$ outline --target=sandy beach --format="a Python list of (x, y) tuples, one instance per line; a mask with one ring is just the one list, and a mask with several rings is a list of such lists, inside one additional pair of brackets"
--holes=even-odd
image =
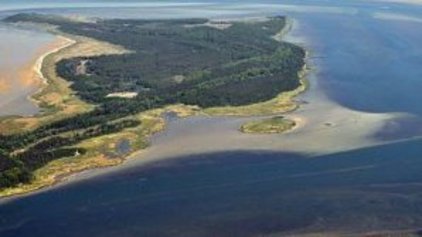
[[(310, 69), (307, 74), (309, 89), (295, 98), (300, 107), (294, 111), (280, 114), (296, 122), (295, 128), (283, 134), (244, 134), (239, 131), (240, 126), (244, 123), (255, 119), (268, 118), (268, 116), (213, 116), (201, 115), (184, 118), (170, 119), (165, 130), (151, 137), (151, 145), (147, 149), (138, 151), (129, 157), (128, 161), (121, 165), (101, 170), (90, 170), (81, 174), (76, 173), (90, 168), (85, 168), (58, 174), (54, 174), (48, 178), (48, 184), (39, 187), (56, 184), (58, 180), (78, 180), (99, 174), (166, 159), (204, 153), (210, 153), (228, 151), (268, 151), (301, 153), (312, 156), (339, 152), (384, 144), (372, 136), (392, 119), (403, 118), (408, 115), (386, 113), (380, 114), (361, 112), (352, 110), (335, 103), (327, 97), (318, 83), (318, 70), (313, 65), (312, 52), (307, 57), (307, 64)], [(66, 48), (66, 52), (55, 54), (53, 62), (56, 62), (62, 58), (103, 54), (107, 48), (110, 53), (127, 53), (128, 51), (114, 47), (103, 42), (69, 39), (65, 37), (57, 37), (56, 45), (38, 58), (32, 70), (44, 83), (44, 88), (48, 85), (42, 71), (42, 67), (47, 56)], [(295, 37), (289, 34), (286, 40), (300, 45), (308, 49), (310, 48), (305, 39)], [(300, 26), (294, 21), (290, 21), (288, 26), (293, 33)], [(61, 98), (61, 94), (57, 94), (57, 98)], [(65, 82), (64, 86), (69, 85)]]
[[(283, 116), (296, 122), (294, 129), (282, 134), (245, 134), (240, 132), (239, 128), (243, 123), (260, 118), (267, 118), (269, 117), (218, 117), (200, 116), (169, 121), (166, 131), (155, 135), (152, 139), (152, 145), (130, 162), (137, 163), (146, 163), (161, 159), (203, 153), (209, 153), (227, 151), (263, 151), (294, 152), (312, 155), (327, 154), (380, 145), (386, 142), (375, 139), (373, 135), (393, 119), (405, 118), (411, 116), (403, 113), (370, 113), (353, 110), (342, 106), (328, 98), (319, 84), (319, 80), (324, 80), (318, 77), (319, 69), (314, 66), (312, 51), (307, 55), (307, 64), (309, 68), (306, 77), (309, 83), (307, 91), (299, 95), (295, 99), (300, 105), (298, 109), (292, 112), (282, 113)], [(310, 50), (309, 42), (296, 34), (300, 27), (297, 21), (291, 20), (289, 24), (290, 32), (284, 39)]]
[[(8, 110), (8, 107), (15, 106), (26, 108), (32, 101), (33, 107), (38, 107), (38, 102), (33, 99), (33, 96), (39, 93), (47, 82), (46, 78), (42, 75), (41, 68), (45, 57), (62, 49), (69, 46), (75, 42), (70, 39), (61, 36), (57, 36), (43, 45), (35, 51), (34, 55), (28, 55), (29, 57), (23, 65), (17, 65), (18, 68), (2, 68), (0, 76), (0, 92), (4, 93), (4, 95), (9, 95), (13, 100), (8, 99), (2, 102), (2, 109)], [(15, 104), (14, 101), (23, 102), (26, 98), (28, 105), (22, 104)], [(11, 57), (16, 57), (16, 55), (11, 55)], [(19, 115), (17, 114), (9, 114), (12, 115)]]
[[(21, 69), (20, 80), (32, 85), (37, 85), (38, 90), (25, 98), (24, 99), (32, 101), (35, 105), (41, 108), (45, 106), (54, 107), (54, 111), (47, 113), (39, 113), (33, 116), (15, 117), (7, 117), (0, 121), (0, 132), (3, 134), (9, 134), (23, 132), (34, 129), (41, 125), (46, 124), (81, 113), (83, 113), (91, 109), (92, 105), (86, 103), (75, 96), (70, 88), (70, 83), (57, 75), (55, 68), (55, 64), (62, 59), (84, 56), (86, 57), (100, 55), (129, 53), (129, 51), (119, 46), (89, 38), (80, 36), (62, 34), (56, 31), (56, 36), (55, 40), (41, 49), (42, 53), (38, 54), (39, 56), (25, 67)], [(73, 162), (68, 162), (58, 168), (51, 164), (36, 171), (39, 174), (33, 183), (13, 188), (2, 190), (1, 196), (6, 196), (30, 192), (40, 188), (52, 185), (60, 181), (65, 177), (72, 174), (95, 167), (115, 165), (122, 161), (108, 159), (103, 156), (94, 156)]]
[(37, 59), (33, 67), (33, 69), (36, 73), (39, 78), (40, 79), (41, 79), (44, 84), (48, 84), (47, 78), (43, 75), (42, 70), (42, 66), (45, 58), (49, 55), (57, 52), (76, 43), (76, 41), (72, 39), (64, 37), (59, 35), (58, 37), (57, 35), (55, 42), (49, 45), (48, 50), (43, 54), (39, 57)]
[[(297, 95), (288, 105), (280, 99), (238, 108), (228, 106), (218, 111), (175, 105), (175, 109), (162, 108), (132, 117), (141, 121), (141, 125), (121, 133), (87, 139), (75, 146), (86, 149), (89, 153), (58, 159), (35, 171), (36, 181), (30, 185), (23, 185), (14, 190), (0, 191), (0, 236), (56, 236), (64, 233), (70, 236), (228, 236), (327, 236), (418, 235), (422, 224), (421, 161), (422, 134), (421, 51), (422, 33), (419, 16), (422, 9), (417, 0), (377, 0), (342, 2), (317, 0), (308, 2), (292, 1), (287, 3), (235, 2), (184, 8), (143, 6), (138, 9), (122, 9), (120, 13), (118, 7), (100, 11), (94, 8), (87, 10), (68, 10), (90, 15), (101, 14), (107, 17), (128, 16), (149, 18), (211, 16), (217, 19), (226, 15), (252, 17), (266, 14), (286, 15), (294, 19), (289, 32), (282, 39), (299, 45), (308, 51), (307, 60), (306, 91)], [(76, 38), (71, 35), (63, 35), (76, 43), (53, 52), (59, 43), (40, 52), (25, 69), (32, 74), (34, 100), (47, 102), (36, 116), (0, 119), (0, 132), (6, 125), (20, 132), (67, 118), (92, 107), (80, 99), (70, 87), (70, 83), (56, 74), (54, 65), (59, 59), (82, 56), (77, 68), (93, 50), (102, 55), (110, 46)], [(277, 134), (242, 133), (239, 127), (250, 121), (262, 121), (276, 116), (293, 120), (297, 126)], [(129, 140), (132, 150), (117, 156), (104, 156), (105, 149), (125, 151)], [(132, 89), (125, 90), (116, 96), (128, 96)], [(78, 73), (89, 74), (91, 70), (77, 69)], [(62, 15), (62, 8), (54, 11)], [(226, 27), (224, 22), (217, 27)]]
[(33, 96), (38, 94), (42, 92), (48, 84), (48, 79), (43, 74), (42, 69), (44, 61), (47, 56), (58, 52), (63, 49), (72, 46), (77, 42), (74, 40), (60, 35), (56, 37), (55, 41), (48, 45), (46, 49), (42, 55), (38, 57), (32, 67), (28, 70), (26, 75), (24, 74), (21, 75), (22, 80), (30, 80), (34, 82), (39, 84), (39, 89), (33, 94), (28, 96), (28, 99), (32, 101), (38, 106), (42, 101), (37, 100)]
[(239, 127), (244, 123), (257, 118), (233, 117), (214, 117), (200, 116), (170, 121), (166, 130), (153, 137), (151, 146), (131, 161), (137, 163), (149, 162), (159, 159), (183, 156), (194, 154), (227, 151), (266, 151), (295, 152), (313, 155), (318, 155), (350, 150), (383, 144), (370, 136), (379, 130), (391, 119), (406, 116), (401, 114), (377, 114), (354, 111), (340, 106), (329, 100), (316, 88), (315, 83), (311, 77), (312, 88), (304, 95), (297, 99), (308, 101), (307, 105), (303, 103), (298, 110), (283, 115), (287, 118), (295, 121), (297, 125), (294, 129), (282, 134), (244, 134), (239, 131)]
[[(307, 59), (310, 69), (307, 75), (309, 86), (306, 92), (299, 95), (294, 99), (300, 104), (299, 109), (281, 114), (288, 119), (294, 120), (297, 124), (293, 129), (282, 134), (244, 134), (238, 130), (243, 123), (253, 120), (267, 118), (272, 116), (214, 116), (200, 115), (183, 118), (168, 118), (166, 129), (151, 138), (151, 146), (132, 155), (126, 162), (119, 166), (87, 171), (68, 177), (63, 184), (86, 179), (102, 174), (106, 174), (119, 171), (128, 168), (147, 164), (163, 160), (176, 158), (199, 154), (233, 151), (291, 152), (303, 154), (310, 157), (382, 145), (389, 143), (375, 138), (374, 134), (379, 131), (390, 121), (395, 119), (406, 118), (411, 115), (400, 113), (370, 113), (357, 111), (341, 106), (328, 98), (319, 84), (318, 71), (313, 65), (311, 52)], [(306, 39), (289, 36), (289, 41), (295, 42), (306, 47)], [(300, 26), (296, 23), (292, 25), (296, 28)]]

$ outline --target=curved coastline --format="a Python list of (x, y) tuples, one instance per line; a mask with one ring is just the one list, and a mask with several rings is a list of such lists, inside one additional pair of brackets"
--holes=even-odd
[[(45, 109), (48, 102), (43, 100), (42, 95), (47, 89), (50, 85), (52, 78), (48, 79), (43, 70), (45, 67), (46, 61), (49, 57), (75, 45), (77, 41), (65, 36), (60, 35), (56, 35), (56, 39), (50, 44), (55, 44), (54, 46), (49, 45), (46, 52), (42, 53), (35, 61), (34, 65), (29, 69), (34, 72), (30, 74), (29, 78), (35, 85), (35, 83), (39, 85), (39, 87), (36, 91), (31, 94), (27, 96), (27, 99), (40, 109)], [(42, 123), (42, 120), (49, 120), (49, 115), (45, 112), (41, 111), (35, 115), (29, 116), (9, 116), (0, 122), (0, 131), (5, 134), (6, 134), (33, 129)]]
[(53, 35), (40, 31), (28, 28), (15, 27), (0, 21), (0, 33), (3, 37), (0, 41), (0, 46), (2, 54), (0, 69), (0, 118), (2, 121), (5, 117), (18, 116), (32, 116), (40, 112), (39, 108), (30, 97), (40, 89), (41, 81), (37, 78), (36, 73), (33, 67), (40, 56), (53, 48), (57, 47), (57, 39)]
[[(62, 40), (65, 42), (64, 45), (59, 46), (48, 51), (43, 54), (37, 59), (33, 68), (37, 74), (42, 83), (46, 86), (48, 85), (48, 80), (44, 75), (42, 71), (43, 64), (46, 57), (61, 50), (71, 46), (77, 43), (75, 40), (66, 37), (62, 35), (57, 35), (57, 38)], [(45, 88), (41, 87), (33, 94), (28, 97), (29, 99), (33, 101), (38, 105), (41, 101), (38, 100), (34, 98), (34, 96), (42, 92)]]
[[(416, 92), (399, 86), (418, 69), (417, 64), (406, 62), (410, 54), (399, 52), (402, 45), (382, 44), (403, 42), (417, 46), (418, 41), (406, 37), (406, 30), (397, 30), (392, 22), (383, 23), (367, 19), (372, 11), (395, 11), (387, 5), (369, 9), (368, 4), (356, 4), (357, 12), (365, 12), (352, 17), (340, 15), (329, 16), (324, 12), (316, 14), (305, 11), (297, 14), (300, 31), (294, 29), (287, 37), (300, 37), (298, 44), (310, 50), (307, 92), (295, 97), (298, 107), (282, 116), (289, 119), (300, 121), (294, 129), (281, 134), (244, 134), (239, 132), (239, 126), (251, 120), (249, 116), (210, 116), (200, 111), (185, 118), (174, 118), (173, 113), (163, 115), (167, 118), (164, 129), (150, 137), (150, 146), (128, 155), (123, 163), (109, 167), (91, 168), (56, 177), (56, 183), (26, 193), (0, 198), (0, 213), (5, 213), (0, 232), (6, 235), (56, 235), (67, 231), (69, 235), (81, 236), (88, 232), (100, 235), (115, 234), (153, 235), (158, 232), (164, 235), (259, 235), (324, 236), (417, 235), (421, 224), (422, 200), (417, 194), (422, 176), (419, 169), (422, 163), (418, 159), (422, 145), (420, 141), (395, 134), (405, 126), (415, 131), (418, 127), (417, 114), (414, 122), (396, 118), (407, 118), (416, 105), (411, 99), (422, 98)], [(378, 55), (384, 48), (407, 63), (400, 64), (400, 76), (389, 81), (392, 90), (377, 90), (385, 94), (412, 92), (398, 97), (403, 110), (382, 110), (394, 107), (385, 101), (376, 102), (378, 94), (365, 94), (359, 84), (369, 89), (384, 88), (374, 75), (386, 80), (394, 75), (388, 69), (380, 74), (377, 65), (388, 62), (388, 57)], [(336, 36), (338, 29), (326, 23), (342, 22), (347, 25), (351, 21), (351, 36), (361, 35), (352, 41), (346, 32)], [(355, 48), (369, 39), (377, 44), (360, 53)], [(362, 60), (374, 52), (377, 63)], [(352, 67), (355, 59), (369, 67)], [(396, 128), (388, 139), (383, 137), (392, 127)], [(338, 93), (345, 97), (343, 102), (330, 93)], [(353, 107), (361, 99), (366, 104), (362, 107)], [(273, 115), (251, 117), (260, 120)], [(397, 114), (389, 111), (404, 111)], [(36, 61), (32, 58), (30, 67)]]
[[(312, 59), (307, 50), (304, 68), (300, 73), (302, 81), (302, 88), (294, 93), (287, 91), (289, 104), (294, 103), (294, 107), (280, 112), (264, 114), (235, 114), (225, 113), (217, 114), (209, 113), (196, 107), (177, 105), (140, 114), (138, 118), (147, 120), (154, 128), (144, 132), (143, 128), (127, 131), (121, 134), (114, 134), (112, 138), (106, 137), (100, 138), (114, 142), (127, 135), (133, 142), (143, 144), (120, 159), (103, 164), (103, 157), (92, 157), (94, 161), (75, 169), (62, 169), (59, 173), (53, 174), (49, 173), (48, 181), (29, 190), (11, 193), (7, 196), (29, 195), (77, 181), (86, 178), (130, 167), (147, 164), (156, 161), (193, 154), (235, 150), (279, 151), (312, 154), (325, 154), (381, 144), (371, 139), (367, 135), (377, 130), (388, 120), (402, 114), (373, 114), (354, 111), (343, 107), (328, 99), (319, 87), (316, 78), (317, 71), (312, 67)], [(277, 134), (270, 135), (242, 134), (237, 130), (243, 122), (276, 114), (287, 112), (286, 118), (296, 121), (296, 126), (291, 130), (281, 135)], [(189, 117), (165, 123), (162, 114), (171, 110), (182, 117)], [(59, 160), (53, 162), (43, 169), (47, 170), (52, 167), (52, 171), (62, 168)], [(86, 145), (92, 149), (96, 148), (90, 140)], [(303, 48), (308, 49), (308, 44), (298, 44)], [(269, 101), (256, 104), (260, 107)], [(151, 136), (151, 146), (145, 149), (149, 142)], [(182, 131), (184, 139), (178, 139)], [(293, 24), (291, 30), (295, 30), (296, 24)], [(340, 136), (345, 139), (334, 139)], [(108, 169), (104, 166), (115, 166)], [(299, 95), (300, 99), (294, 99)], [(180, 147), (185, 147), (181, 151)]]
[[(167, 126), (161, 115), (167, 112), (174, 112), (181, 117), (203, 114), (214, 116), (231, 116), (238, 117), (239, 115), (251, 118), (258, 116), (267, 116), (270, 114), (277, 114), (289, 112), (297, 109), (299, 105), (293, 98), (307, 90), (308, 83), (305, 78), (308, 71), (306, 63), (299, 73), (301, 85), (296, 89), (292, 91), (282, 93), (272, 100), (251, 105), (258, 107), (265, 107), (270, 105), (270, 113), (264, 113), (260, 110), (241, 114), (234, 113), (234, 115), (223, 108), (223, 113), (214, 113), (209, 110), (203, 110), (194, 106), (176, 105), (169, 106), (165, 108), (148, 111), (141, 113), (138, 118), (152, 121), (152, 128), (145, 132), (140, 130), (132, 131), (126, 131), (116, 134), (111, 134), (115, 137), (120, 137), (129, 136), (132, 142), (137, 143), (142, 143), (141, 147), (132, 151), (119, 159), (113, 161), (111, 160), (104, 162), (104, 157), (90, 157), (102, 160), (81, 162), (80, 166), (75, 168), (64, 168), (58, 172), (57, 169), (60, 165), (60, 160), (54, 161), (39, 170), (46, 170), (47, 176), (43, 175), (44, 179), (41, 183), (39, 175), (33, 183), (1, 191), (0, 196), (6, 197), (29, 194), (33, 192), (47, 187), (51, 187), (66, 180), (70, 177), (85, 171), (108, 166), (112, 166), (120, 164), (129, 158), (133, 158), (143, 153), (146, 146), (151, 135), (164, 130)], [(46, 93), (51, 83), (55, 83), (55, 80), (61, 78), (55, 78), (45, 74), (43, 70), (48, 70), (52, 66), (49, 58), (55, 55), (63, 54), (63, 51), (76, 47), (80, 42), (79, 36), (69, 36), (60, 32), (53, 30), (54, 34), (63, 39), (66, 43), (43, 54), (36, 62), (34, 68), (44, 85), (39, 89), (37, 93), (33, 94), (30, 99), (35, 102), (38, 106), (43, 107), (44, 101), (42, 95)], [(290, 20), (277, 36), (278, 40), (293, 28)], [(47, 117), (60, 117), (60, 110), (47, 114)], [(128, 53), (129, 51), (120, 49), (111, 53)], [(242, 111), (241, 107), (232, 107), (229, 111)], [(92, 146), (92, 141), (80, 143), (89, 147)], [(33, 117), (43, 119), (43, 113)], [(109, 139), (100, 137), (101, 142)], [(99, 156), (97, 153), (93, 152), (91, 156)], [(79, 56), (89, 56), (90, 54), (83, 54)], [(294, 128), (301, 127), (298, 123)], [(218, 111), (221, 108), (213, 108)], [(51, 173), (55, 169), (57, 173)], [(141, 134), (133, 135), (136, 132)], [(91, 149), (99, 148), (94, 146)], [(70, 85), (66, 82), (66, 86)], [(115, 142), (115, 138), (111, 139)], [(51, 118), (46, 121), (51, 121)], [(51, 166), (53, 167), (50, 171)]]
[[(242, 134), (238, 128), (243, 124), (252, 120), (268, 118), (270, 116), (254, 116), (250, 118), (243, 116), (198, 116), (178, 121), (171, 121), (166, 132), (152, 136), (152, 146), (145, 150), (141, 159), (131, 159), (131, 167), (153, 162), (158, 159), (167, 159), (198, 154), (231, 151), (257, 151), (290, 152), (304, 154), (311, 156), (329, 154), (382, 145), (392, 143), (376, 139), (373, 135), (382, 128), (390, 120), (408, 116), (403, 113), (373, 113), (356, 111), (343, 106), (330, 99), (325, 93), (319, 82), (320, 78), (320, 73), (323, 69), (316, 61), (320, 52), (313, 51), (313, 45), (309, 38), (305, 38), (303, 29), (295, 19), (292, 23), (292, 28), (283, 40), (293, 43), (307, 50), (306, 67), (306, 93), (300, 93), (294, 99), (300, 106), (283, 115), (297, 123), (293, 129), (281, 134)], [(183, 139), (177, 139), (183, 134)]]
[[(69, 35), (47, 29), (51, 33), (57, 36), (58, 46), (48, 50), (39, 57), (31, 68), (35, 73), (31, 75), (31, 80), (41, 80), (42, 84), (37, 91), (27, 98), (40, 108), (45, 110), (33, 116), (9, 116), (0, 121), (0, 130), (5, 134), (9, 134), (34, 129), (44, 124), (79, 113), (82, 113), (90, 110), (93, 106), (81, 101), (78, 97), (73, 96), (73, 92), (69, 87), (70, 83), (59, 77), (55, 74), (55, 63), (61, 59), (68, 57), (74, 57), (82, 55), (90, 56), (94, 55), (126, 53), (130, 51), (125, 50), (119, 46), (112, 45), (106, 42), (102, 42), (84, 37)], [(67, 176), (77, 172), (68, 172), (65, 176), (61, 172), (52, 175), (47, 171), (48, 176), (42, 178), (38, 177), (30, 184), (24, 184), (17, 187), (0, 190), (0, 196), (4, 197), (32, 192), (41, 188), (53, 185), (61, 181)], [(84, 167), (77, 171), (98, 167), (96, 163), (88, 165), (90, 167)]]

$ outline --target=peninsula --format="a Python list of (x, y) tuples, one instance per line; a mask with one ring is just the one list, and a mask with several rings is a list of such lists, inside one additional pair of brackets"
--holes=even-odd
[(147, 146), (150, 135), (165, 128), (163, 113), (174, 112), (179, 116), (187, 116), (202, 113), (213, 115), (264, 115), (277, 114), (291, 110), (298, 106), (290, 99), (306, 88), (300, 76), (304, 66), (305, 51), (301, 47), (279, 40), (280, 33), (287, 27), (287, 19), (281, 16), (271, 17), (257, 21), (213, 21), (206, 19), (144, 20), (110, 20), (80, 21), (59, 16), (32, 14), (19, 14), (4, 19), (13, 24), (35, 24), (67, 39), (68, 43), (44, 56), (40, 70), (46, 85), (32, 98), (44, 109), (43, 113), (31, 118), (10, 118), (0, 120), (0, 197), (27, 192), (51, 185), (70, 174), (87, 169), (118, 164), (131, 154)]

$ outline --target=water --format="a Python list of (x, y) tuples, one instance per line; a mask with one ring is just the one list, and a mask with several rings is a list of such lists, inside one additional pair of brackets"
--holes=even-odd
[(77, 15), (89, 17), (116, 18), (170, 18), (191, 17), (232, 18), (250, 16), (261, 16), (283, 14), (296, 18), (300, 23), (304, 34), (310, 39), (309, 46), (315, 52), (313, 56), (325, 58), (317, 61), (318, 68), (322, 71), (320, 75), (322, 86), (329, 97), (342, 105), (355, 110), (373, 112), (404, 112), (418, 115), (422, 115), (422, 106), (416, 106), (422, 97), (418, 91), (422, 83), (422, 70), (418, 69), (422, 59), (422, 49), (419, 44), (422, 40), (422, 4), (412, 5), (401, 4), (399, 0), (386, 3), (379, 1), (306, 1), (288, 0), (281, 4), (276, 1), (265, 1), (257, 4), (253, 1), (225, 3), (221, 1), (190, 1), (178, 2), (166, 1), (157, 3), (146, 1), (99, 1), (77, 2), (61, 1), (57, 2), (43, 1), (38, 4), (22, 4), (10, 2), (6, 2), (7, 10), (2, 13), (8, 15), (18, 12), (37, 12), (51, 14)]
[[(142, 165), (135, 162), (102, 175), (69, 184), (34, 195), (5, 202), (0, 208), (0, 236), (215, 236), (251, 236), (307, 232), (356, 233), (391, 230), (418, 230), (422, 224), (421, 168), (422, 140), (414, 139), (385, 145), (314, 157), (290, 153), (254, 151), (230, 151), (196, 155)], [(294, 36), (300, 36), (311, 51), (312, 63), (318, 69), (315, 73), (318, 79), (313, 85), (340, 106), (365, 112), (405, 114), (398, 120), (392, 120), (376, 134), (368, 134), (379, 139), (395, 140), (421, 135), (421, 85), (421, 55), (422, 25), (419, 21), (422, 11), (422, 6), (372, 1), (306, 1), (306, 6), (297, 6), (303, 1), (289, 1), (281, 5), (272, 2), (256, 5), (239, 3), (196, 6), (123, 8), (119, 10), (69, 9), (66, 14), (88, 14), (93, 12), (111, 17), (133, 15), (156, 18), (189, 16), (228, 17), (288, 14), (296, 19), (299, 27)], [(61, 11), (56, 9), (43, 9), (48, 12)]]
[(36, 57), (42, 53), (42, 48), (53, 41), (54, 37), (51, 35), (43, 32), (26, 29), (19, 29), (0, 23), (0, 99), (0, 116), (9, 115), (31, 115), (36, 114), (39, 110), (32, 102), (28, 100), (28, 96), (36, 92), (40, 84), (40, 81), (34, 80), (32, 67), (35, 63)]
[(420, 140), (374, 148), (312, 158), (307, 158), (292, 154), (247, 152), (243, 153), (229, 152), (188, 157), (173, 161), (160, 162), (147, 166), (130, 168), (56, 189), (27, 198), (17, 200), (0, 207), (0, 236), (182, 236), (254, 236), (261, 234), (295, 231), (350, 231), (354, 233), (373, 230), (418, 228), (422, 223), (422, 201), (420, 187), (422, 183), (420, 148), (422, 144)]

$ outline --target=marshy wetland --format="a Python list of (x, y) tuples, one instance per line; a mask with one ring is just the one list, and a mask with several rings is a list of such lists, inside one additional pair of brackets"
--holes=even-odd
[[(169, 116), (165, 130), (153, 136), (149, 147), (119, 166), (84, 173), (72, 177), (65, 183), (27, 196), (3, 199), (0, 208), (0, 236), (152, 236), (276, 236), (316, 234), (329, 235), (401, 234), (416, 235), (422, 226), (420, 189), (422, 164), (421, 121), (421, 72), (422, 52), (421, 5), (396, 1), (354, 1), (348, 2), (328, 1), (290, 1), (285, 5), (272, 2), (264, 4), (243, 3), (235, 4), (218, 3), (198, 6), (192, 5), (141, 7), (138, 12), (149, 13), (144, 17), (170, 18), (191, 12), (193, 17), (200, 15), (219, 19), (283, 14), (295, 20), (287, 39), (309, 50), (307, 61), (310, 68), (307, 78), (310, 83), (307, 92), (296, 97), (300, 105), (298, 109), (283, 116), (296, 122), (296, 128), (283, 134), (242, 134), (238, 128), (246, 122), (268, 117), (240, 117), (199, 115), (180, 119)], [(135, 10), (124, 8), (119, 11), (114, 10), (116, 15), (134, 14)], [(81, 14), (88, 14), (90, 9), (80, 9)]]

